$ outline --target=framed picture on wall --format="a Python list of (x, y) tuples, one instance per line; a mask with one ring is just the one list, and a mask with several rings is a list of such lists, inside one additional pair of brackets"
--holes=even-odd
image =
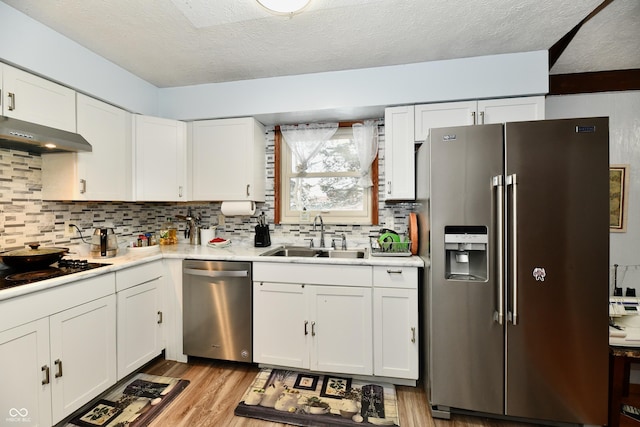
[(618, 165), (610, 165), (610, 232), (625, 232), (626, 230), (628, 195), (629, 169), (629, 165), (622, 164)]

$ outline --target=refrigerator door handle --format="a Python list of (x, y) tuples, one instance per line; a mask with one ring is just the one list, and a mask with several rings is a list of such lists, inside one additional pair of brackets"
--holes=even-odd
[(496, 193), (496, 227), (497, 251), (496, 256), (497, 262), (496, 269), (497, 283), (498, 287), (497, 292), (497, 310), (494, 311), (494, 321), (503, 326), (504, 320), (504, 251), (504, 184), (503, 175), (492, 177), (492, 183)]
[(509, 319), (514, 326), (518, 324), (518, 304), (517, 261), (517, 177), (515, 173), (511, 175), (507, 176), (506, 181), (507, 186), (511, 188), (511, 198), (510, 202), (511, 214), (511, 230), (510, 234), (511, 242), (511, 279), (512, 293), (511, 291), (512, 301), (511, 310), (509, 314)]

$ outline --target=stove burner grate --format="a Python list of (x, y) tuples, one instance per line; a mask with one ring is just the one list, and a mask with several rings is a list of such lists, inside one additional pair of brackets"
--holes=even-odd
[(6, 280), (14, 282), (23, 281), (34, 281), (43, 280), (59, 276), (65, 274), (58, 269), (50, 268), (50, 269), (31, 271), (15, 273), (5, 277), (5, 281)]

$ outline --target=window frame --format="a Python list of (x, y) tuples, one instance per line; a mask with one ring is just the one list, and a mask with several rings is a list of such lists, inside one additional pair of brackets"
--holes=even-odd
[[(274, 133), (274, 220), (275, 224), (297, 224), (301, 222), (291, 221), (283, 222), (283, 199), (282, 194), (283, 174), (282, 169), (284, 162), (283, 144), (285, 143), (279, 126), (275, 126)], [(358, 217), (353, 220), (341, 221), (332, 221), (330, 213), (322, 213), (325, 223), (338, 224), (365, 225), (378, 225), (378, 204), (379, 200), (378, 191), (379, 187), (378, 166), (378, 154), (372, 162), (370, 175), (373, 182), (369, 195), (371, 208), (370, 216), (367, 222), (363, 222), (362, 217)], [(348, 122), (339, 122), (339, 128), (351, 127), (354, 123), (362, 123), (362, 121), (352, 121)], [(309, 212), (310, 222), (313, 217), (320, 212), (313, 212)]]

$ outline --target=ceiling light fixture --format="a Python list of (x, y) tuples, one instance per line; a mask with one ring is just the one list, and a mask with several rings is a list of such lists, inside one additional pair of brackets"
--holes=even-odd
[(257, 0), (258, 3), (272, 13), (282, 15), (293, 15), (302, 11), (310, 2), (310, 0)]

